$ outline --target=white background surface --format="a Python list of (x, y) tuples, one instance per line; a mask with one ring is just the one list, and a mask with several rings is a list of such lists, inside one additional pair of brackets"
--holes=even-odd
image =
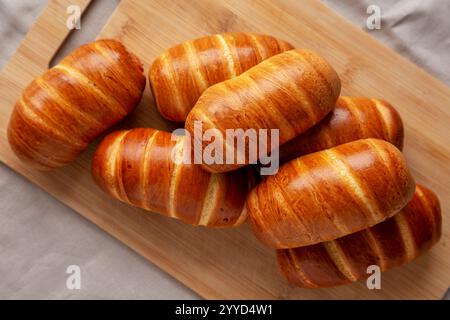
[[(83, 298), (106, 299), (199, 299), (195, 293), (67, 207), (5, 166), (0, 163), (0, 299), (79, 299)], [(417, 0), (390, 1), (386, 0), (361, 0), (355, 1), (325, 0), (324, 2), (359, 26), (365, 28), (367, 16), (366, 10), (369, 5), (376, 4), (382, 9), (382, 30), (366, 31), (424, 68), (450, 85), (450, 0), (421, 1)], [(14, 52), (26, 32), (45, 5), (46, 1), (19, 0), (0, 0), (0, 68)], [(118, 1), (97, 0), (94, 7), (83, 17), (81, 30), (72, 41), (73, 46), (92, 40)], [(81, 267), (81, 290), (67, 290), (65, 269), (72, 263)]]

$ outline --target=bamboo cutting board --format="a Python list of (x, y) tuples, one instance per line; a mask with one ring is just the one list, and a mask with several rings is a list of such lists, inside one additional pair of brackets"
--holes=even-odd
[[(215, 229), (195, 228), (174, 220), (127, 206), (108, 197), (96, 187), (90, 177), (90, 160), (97, 141), (74, 163), (68, 167), (44, 173), (28, 168), (18, 161), (10, 149), (6, 137), (6, 126), (15, 101), (24, 87), (37, 75), (46, 69), (50, 60), (69, 32), (65, 26), (67, 5), (77, 3), (84, 9), (88, 4), (88, 0), (52, 1), (25, 38), (20, 47), (1, 73), (0, 80), (0, 160), (138, 252), (205, 298), (337, 298), (360, 299), (441, 298), (450, 283), (449, 225), (450, 193), (450, 89), (443, 84), (346, 21), (317, 1), (280, 0), (276, 1), (209, 1), (123, 0), (98, 36), (118, 38), (144, 61), (146, 70), (155, 57), (165, 49), (177, 43), (207, 34), (229, 31), (250, 31), (270, 34), (293, 43), (297, 47), (310, 48), (320, 53), (335, 67), (342, 79), (343, 94), (386, 98), (397, 107), (406, 125), (405, 153), (416, 180), (433, 189), (440, 196), (444, 217), (442, 241), (427, 254), (410, 264), (382, 274), (382, 290), (368, 290), (363, 282), (331, 289), (299, 289), (289, 285), (278, 272), (274, 252), (258, 243), (247, 226), (231, 229)], [(143, 100), (137, 110), (122, 123), (120, 127), (140, 126), (173, 129), (173, 125), (166, 123), (158, 114), (147, 86)]]

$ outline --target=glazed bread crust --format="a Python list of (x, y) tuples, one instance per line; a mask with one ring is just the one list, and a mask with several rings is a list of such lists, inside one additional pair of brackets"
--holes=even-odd
[(240, 225), (246, 220), (245, 201), (252, 179), (251, 172), (247, 168), (228, 174), (212, 174), (202, 170), (199, 165), (191, 164), (185, 164), (180, 161), (186, 154), (182, 151), (190, 141), (184, 137), (180, 137), (174, 142), (170, 133), (148, 128), (137, 128), (137, 129), (117, 131), (112, 133), (105, 137), (96, 150), (92, 163), (92, 175), (95, 181), (102, 189), (115, 198), (123, 202), (154, 212), (181, 220), (192, 225), (201, 225), (215, 227)]
[(136, 56), (131, 53), (118, 41), (106, 39), (92, 42), (76, 49), (59, 63), (31, 82), (22, 93), (13, 110), (8, 127), (8, 139), (12, 149), (20, 159), (40, 169), (50, 169), (67, 165), (77, 157), (95, 137), (128, 115), (138, 104), (145, 86), (145, 78), (142, 65)]
[(279, 249), (305, 246), (342, 237), (372, 226), (388, 218), (404, 207), (413, 195), (415, 184), (401, 152), (394, 146), (386, 141), (375, 139), (363, 139), (307, 155), (291, 161), (281, 167), (276, 175), (270, 176), (253, 189), (248, 197), (247, 208), (255, 235), (268, 246)]
[(291, 44), (267, 35), (237, 32), (235, 33), (226, 33), (213, 35), (185, 42), (169, 49), (157, 58), (152, 65), (149, 72), (149, 79), (158, 110), (164, 118), (172, 121), (183, 122), (202, 93), (209, 87), (215, 84), (235, 77), (264, 60), (272, 56), (294, 48)]
[[(195, 123), (202, 123), (202, 133), (209, 129), (215, 129), (220, 132), (224, 147), (223, 154), (231, 152), (236, 155), (244, 151), (237, 150), (236, 145), (226, 145), (226, 129), (241, 130), (254, 129), (259, 133), (259, 129), (274, 129), (279, 130), (279, 143), (271, 141), (260, 146), (259, 154), (272, 150), (305, 131), (321, 120), (334, 107), (340, 92), (340, 80), (333, 68), (321, 57), (312, 51), (296, 49), (281, 53), (264, 61), (235, 78), (217, 84), (207, 89), (202, 95), (188, 116), (185, 127), (197, 141), (203, 138), (194, 134)], [(235, 161), (231, 164), (203, 163), (203, 168), (211, 172), (222, 172), (234, 170), (244, 165)], [(248, 164), (248, 140), (246, 140), (245, 159)], [(205, 148), (210, 142), (198, 141)]]
[(428, 250), (439, 241), (441, 235), (442, 221), (440, 205), (437, 196), (430, 190), (418, 184), (414, 195), (410, 202), (397, 214), (385, 221), (372, 227), (344, 237), (331, 241), (299, 248), (277, 250), (277, 257), (281, 271), (290, 282), (301, 287), (311, 288), (335, 286), (344, 284), (363, 279), (368, 277), (367, 268), (371, 265), (377, 265), (383, 271), (402, 265), (416, 258)]
[(280, 147), (280, 164), (285, 163), (300, 156), (326, 149), (342, 144), (360, 139), (371, 138), (383, 139), (391, 143), (401, 150), (403, 146), (404, 130), (402, 121), (400, 116), (393, 106), (386, 101), (381, 99), (374, 99), (362, 97), (356, 97), (340, 96), (335, 107), (324, 119), (302, 134), (289, 141)]

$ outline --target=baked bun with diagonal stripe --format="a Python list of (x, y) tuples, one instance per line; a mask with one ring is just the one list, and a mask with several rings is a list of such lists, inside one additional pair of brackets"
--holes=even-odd
[(149, 70), (149, 80), (158, 110), (164, 118), (173, 121), (184, 122), (189, 112), (195, 104), (202, 93), (209, 87), (215, 84), (232, 78), (272, 56), (294, 48), (291, 44), (268, 35), (263, 35), (248, 33), (236, 32), (211, 35), (179, 44), (167, 50), (156, 59)]
[[(265, 154), (305, 131), (321, 120), (329, 112), (333, 109), (340, 93), (340, 80), (334, 69), (321, 57), (312, 51), (300, 49), (295, 49), (281, 53), (266, 60), (233, 79), (222, 82), (207, 89), (202, 95), (186, 119), (185, 128), (190, 132), (197, 144), (206, 148), (210, 142), (202, 138), (203, 134), (211, 128), (222, 135), (216, 138), (222, 140), (220, 144), (224, 146), (223, 155), (234, 154), (234, 161), (228, 161), (223, 163), (202, 163), (203, 168), (211, 172), (222, 172), (234, 170), (250, 162), (249, 145), (250, 139), (246, 139), (245, 151), (239, 149), (237, 144), (227, 146), (226, 132), (230, 129), (234, 131), (252, 129), (260, 134), (260, 129), (279, 130), (279, 143), (270, 139), (258, 141), (259, 147), (258, 154)], [(202, 135), (196, 133), (196, 124), (201, 124)], [(242, 158), (246, 161), (237, 162), (238, 157)]]
[(8, 127), (8, 139), (12, 149), (20, 159), (40, 169), (50, 169), (66, 165), (76, 158), (94, 138), (129, 114), (139, 103), (146, 82), (142, 65), (136, 56), (129, 52), (124, 45), (115, 40), (106, 39), (92, 42), (76, 49), (56, 65), (34, 80), (23, 91), (12, 112)]
[(401, 150), (403, 145), (404, 130), (402, 121), (400, 116), (393, 106), (384, 100), (361, 97), (340, 96), (335, 107), (324, 119), (304, 133), (294, 138), (281, 146), (279, 151), (280, 163), (285, 163), (300, 156), (329, 148), (352, 141), (368, 138), (376, 138), (385, 140), (391, 143)]
[(92, 174), (95, 182), (105, 191), (112, 196), (126, 203), (171, 217), (179, 219), (189, 224), (215, 227), (240, 225), (246, 220), (245, 199), (252, 182), (252, 172), (246, 168), (229, 174), (212, 174), (205, 171), (198, 165), (180, 161), (189, 155), (187, 146), (192, 142), (186, 137), (179, 137), (173, 142), (171, 133), (148, 128), (140, 128), (130, 130), (116, 131), (105, 137), (96, 150), (92, 163)]
[(442, 220), (440, 206), (437, 196), (430, 190), (417, 184), (413, 198), (401, 211), (385, 221), (372, 227), (335, 240), (298, 248), (277, 250), (277, 257), (281, 271), (289, 281), (297, 286), (311, 288), (336, 286), (363, 279), (368, 277), (367, 268), (372, 265), (377, 265), (384, 271), (411, 261), (431, 248), (440, 239)]
[(276, 174), (265, 179), (250, 192), (247, 201), (247, 208), (255, 235), (266, 245), (279, 249), (299, 247), (336, 239), (372, 226), (385, 220), (403, 208), (411, 198), (415, 188), (415, 184), (402, 154), (396, 147), (385, 141), (377, 139), (362, 139), (295, 159), (282, 166)]

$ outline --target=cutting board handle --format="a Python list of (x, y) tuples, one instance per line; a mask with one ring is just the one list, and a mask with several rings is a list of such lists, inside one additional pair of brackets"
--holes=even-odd
[(48, 69), (49, 64), (55, 54), (68, 36), (72, 31), (67, 26), (67, 19), (69, 18), (68, 7), (74, 5), (79, 7), (81, 15), (88, 6), (91, 0), (50, 0), (48, 4), (24, 38), (21, 43), (16, 53), (11, 60), (21, 59), (24, 64), (31, 69), (30, 72), (39, 74)]

